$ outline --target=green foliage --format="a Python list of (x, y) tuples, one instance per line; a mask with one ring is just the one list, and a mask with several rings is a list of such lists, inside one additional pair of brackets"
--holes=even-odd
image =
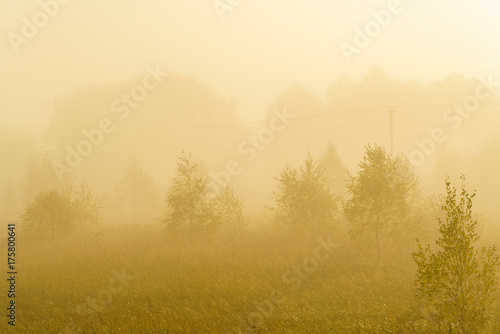
[(437, 312), (442, 320), (459, 329), (460, 333), (479, 333), (486, 323), (488, 307), (493, 303), (496, 278), (496, 270), (499, 264), (499, 258), (496, 252), (496, 247), (482, 247), (479, 252), (475, 248), (480, 236), (476, 233), (477, 221), (472, 219), (472, 200), (475, 196), (475, 192), (471, 194), (464, 187), (465, 177), (461, 176), (462, 188), (458, 196), (456, 187), (446, 180), (447, 202), (442, 208), (446, 214), (445, 220), (438, 219), (439, 225), (438, 229), (440, 236), (435, 242), (439, 250), (432, 252), (430, 246), (423, 248), (418, 241), (418, 251), (412, 254), (418, 267), (416, 281), (418, 296)]
[(81, 182), (75, 189), (72, 185), (67, 185), (63, 188), (44, 191), (35, 196), (31, 202), (27, 204), (22, 216), (23, 226), (27, 235), (31, 235), (51, 238), (57, 236), (68, 234), (79, 228), (94, 226), (99, 222), (100, 199), (91, 192), (89, 187), (85, 182)]
[(246, 223), (243, 214), (243, 201), (235, 195), (231, 186), (227, 184), (217, 193), (211, 194), (207, 176), (200, 172), (200, 165), (191, 163), (191, 155), (182, 151), (181, 155), (177, 164), (177, 176), (173, 179), (172, 184), (167, 193), (165, 202), (166, 208), (165, 214), (161, 221), (166, 224), (167, 231), (171, 233), (187, 233), (191, 239), (195, 235), (210, 233), (222, 229), (226, 230), (230, 232), (235, 232), (245, 227)]
[(274, 194), (274, 198), (276, 202), (276, 207), (274, 208), (275, 220), (278, 224), (287, 226), (295, 232), (306, 231), (313, 237), (319, 233), (332, 229), (336, 211), (336, 201), (329, 188), (325, 183), (323, 169), (314, 161), (312, 156), (309, 154), (303, 166), (302, 165), (298, 171), (287, 166), (277, 179), (279, 182), (279, 188)]
[(162, 222), (166, 224), (168, 232), (188, 232), (191, 237), (196, 234), (215, 230), (216, 227), (212, 218), (212, 214), (210, 210), (209, 189), (208, 181), (206, 176), (198, 174), (198, 165), (191, 162), (191, 155), (182, 151), (181, 155), (177, 164), (177, 175), (173, 180), (172, 184), (166, 195), (166, 211)]
[(407, 226), (402, 225), (409, 214), (411, 205), (410, 201), (416, 189), (417, 179), (408, 160), (402, 156), (394, 157), (386, 153), (384, 148), (377, 145), (373, 146), (367, 145), (365, 155), (360, 165), (360, 170), (356, 176), (349, 175), (349, 179), (347, 187), (350, 197), (345, 204), (344, 211), (351, 227), (351, 234), (353, 238), (364, 236), (375, 240), (378, 255), (381, 241), (383, 238), (398, 239)]
[(24, 223), (23, 227), (27, 235), (44, 235), (50, 237), (66, 234), (75, 228), (75, 221), (73, 216), (73, 212), (70, 199), (65, 196), (60, 192), (56, 190), (44, 191), (35, 196), (32, 202), (27, 205), (22, 216), (22, 219)]

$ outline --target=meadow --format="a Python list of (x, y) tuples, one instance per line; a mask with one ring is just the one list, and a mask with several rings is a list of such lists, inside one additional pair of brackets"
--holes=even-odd
[[(18, 240), (18, 314), (15, 332), (3, 322), (1, 332), (32, 333), (295, 333), (440, 333), (439, 321), (426, 310), (415, 296), (414, 282), (415, 266), (410, 255), (415, 245), (387, 248), (378, 261), (372, 249), (332, 235), (330, 240), (336, 244), (331, 252), (321, 251), (322, 261), (311, 261), (322, 242), (302, 236), (291, 237), (271, 230), (251, 230), (235, 236), (221, 235), (193, 240), (168, 237), (159, 226), (128, 226), (102, 229), (99, 233), (89, 232), (49, 241)], [(500, 333), (500, 295), (498, 292), (488, 333)], [(448, 328), (442, 324), (441, 332), (448, 333)], [(2, 282), (2, 292), (6, 289), (6, 283)]]

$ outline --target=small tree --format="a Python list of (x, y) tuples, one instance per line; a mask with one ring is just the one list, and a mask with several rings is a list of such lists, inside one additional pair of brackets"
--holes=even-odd
[(277, 206), (273, 208), (275, 221), (280, 225), (285, 225), (292, 229), (292, 231), (296, 231), (302, 223), (297, 204), (298, 200), (299, 184), (299, 177), (297, 171), (291, 168), (287, 165), (284, 170), (277, 179), (279, 181), (278, 190), (274, 194), (274, 198)]
[(276, 202), (275, 213), (275, 219), (278, 224), (289, 226), (295, 233), (299, 230), (307, 231), (312, 237), (331, 228), (334, 220), (336, 209), (336, 201), (328, 186), (326, 186), (322, 168), (314, 161), (312, 156), (309, 153), (304, 164), (299, 170), (294, 170), (287, 166), (277, 179), (279, 183), (278, 191), (274, 193), (274, 198)]
[(69, 234), (77, 229), (94, 226), (98, 223), (100, 218), (99, 211), (101, 207), (101, 202), (99, 198), (91, 192), (89, 187), (85, 182), (82, 182), (75, 187), (69, 184), (62, 188), (43, 191), (36, 195), (30, 203), (28, 203), (21, 217), (24, 223), (23, 227), (28, 235), (39, 236), (51, 238), (56, 236)]
[(191, 162), (191, 155), (182, 151), (181, 155), (177, 164), (177, 175), (173, 180), (172, 184), (167, 193), (165, 202), (166, 206), (166, 210), (162, 222), (166, 224), (168, 232), (187, 232), (192, 240), (193, 234), (210, 231), (215, 229), (209, 205), (209, 187), (207, 177), (202, 175), (198, 175), (198, 165)]
[(64, 235), (69, 233), (76, 228), (76, 222), (74, 213), (70, 198), (66, 196), (61, 192), (56, 190), (44, 191), (35, 196), (31, 203), (27, 205), (22, 216), (23, 223), (23, 228), (26, 234), (32, 236), (44, 236), (50, 239), (60, 235)]
[(214, 220), (214, 224), (232, 233), (242, 230), (246, 226), (247, 222), (244, 218), (243, 211), (243, 201), (235, 195), (233, 189), (229, 183), (223, 187), (210, 204), (212, 208), (212, 219)]
[(380, 246), (384, 239), (390, 239), (397, 240), (406, 227), (400, 223), (407, 221), (410, 209), (410, 200), (418, 182), (410, 164), (403, 156), (392, 156), (386, 153), (384, 148), (377, 145), (373, 146), (367, 145), (365, 155), (360, 165), (360, 170), (356, 176), (349, 175), (348, 185), (347, 186), (350, 197), (344, 205), (344, 211), (351, 228), (351, 237), (356, 238), (363, 236), (375, 241), (378, 259), (380, 256)]
[(461, 176), (462, 188), (458, 197), (456, 187), (451, 185), (450, 181), (446, 179), (447, 202), (442, 208), (446, 214), (445, 220), (438, 219), (440, 236), (435, 242), (439, 249), (432, 253), (429, 244), (424, 250), (417, 238), (418, 251), (412, 254), (418, 268), (415, 282), (417, 286), (418, 296), (424, 300), (426, 304), (435, 309), (443, 321), (450, 327), (457, 327), (460, 333), (479, 333), (486, 323), (487, 317), (487, 309), (494, 299), (493, 295), (497, 278), (496, 271), (499, 261), (495, 246), (489, 247), (482, 247), (480, 252), (474, 249), (479, 237), (476, 231), (477, 221), (472, 219), (472, 200), (476, 193), (469, 194), (464, 187), (465, 177)]

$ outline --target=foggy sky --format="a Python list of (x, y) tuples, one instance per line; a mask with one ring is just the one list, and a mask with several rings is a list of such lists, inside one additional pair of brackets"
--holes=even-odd
[(239, 112), (245, 120), (260, 120), (278, 93), (293, 82), (302, 83), (323, 99), (330, 82), (341, 75), (358, 79), (371, 65), (377, 65), (391, 77), (429, 81), (457, 72), (472, 77), (500, 72), (499, 55), (500, 12), (495, 1), (484, 1), (400, 1), (400, 12), (392, 16), (391, 21), (351, 63), (347, 63), (339, 47), (342, 42), (353, 43), (355, 27), (363, 28), (373, 18), (371, 12), (386, 9), (390, 1), (351, 2), (319, 0), (313, 1), (284, 0), (272, 1), (242, 1), (231, 11), (226, 12), (222, 21), (214, 8), (214, 1), (115, 1), (105, 2), (93, 0), (83, 1), (74, 0), (60, 6), (56, 14), (27, 44), (21, 45), (17, 54), (6, 36), (10, 33), (21, 34), (23, 16), (29, 19), (41, 9), (37, 1), (1, 1), (0, 6), (0, 31), (2, 35), (0, 75), (0, 123), (37, 130), (46, 125), (53, 101), (59, 96), (69, 95), (76, 86), (118, 82), (141, 75), (147, 65), (159, 63), (169, 71), (194, 76), (214, 88), (220, 96), (236, 98), (239, 104)]

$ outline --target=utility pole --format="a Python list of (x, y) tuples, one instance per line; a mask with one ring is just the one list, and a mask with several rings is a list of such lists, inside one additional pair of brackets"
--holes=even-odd
[(396, 110), (396, 107), (394, 106), (389, 106), (388, 109), (390, 120), (390, 150), (392, 155), (394, 152), (394, 129), (393, 118), (393, 114)]

